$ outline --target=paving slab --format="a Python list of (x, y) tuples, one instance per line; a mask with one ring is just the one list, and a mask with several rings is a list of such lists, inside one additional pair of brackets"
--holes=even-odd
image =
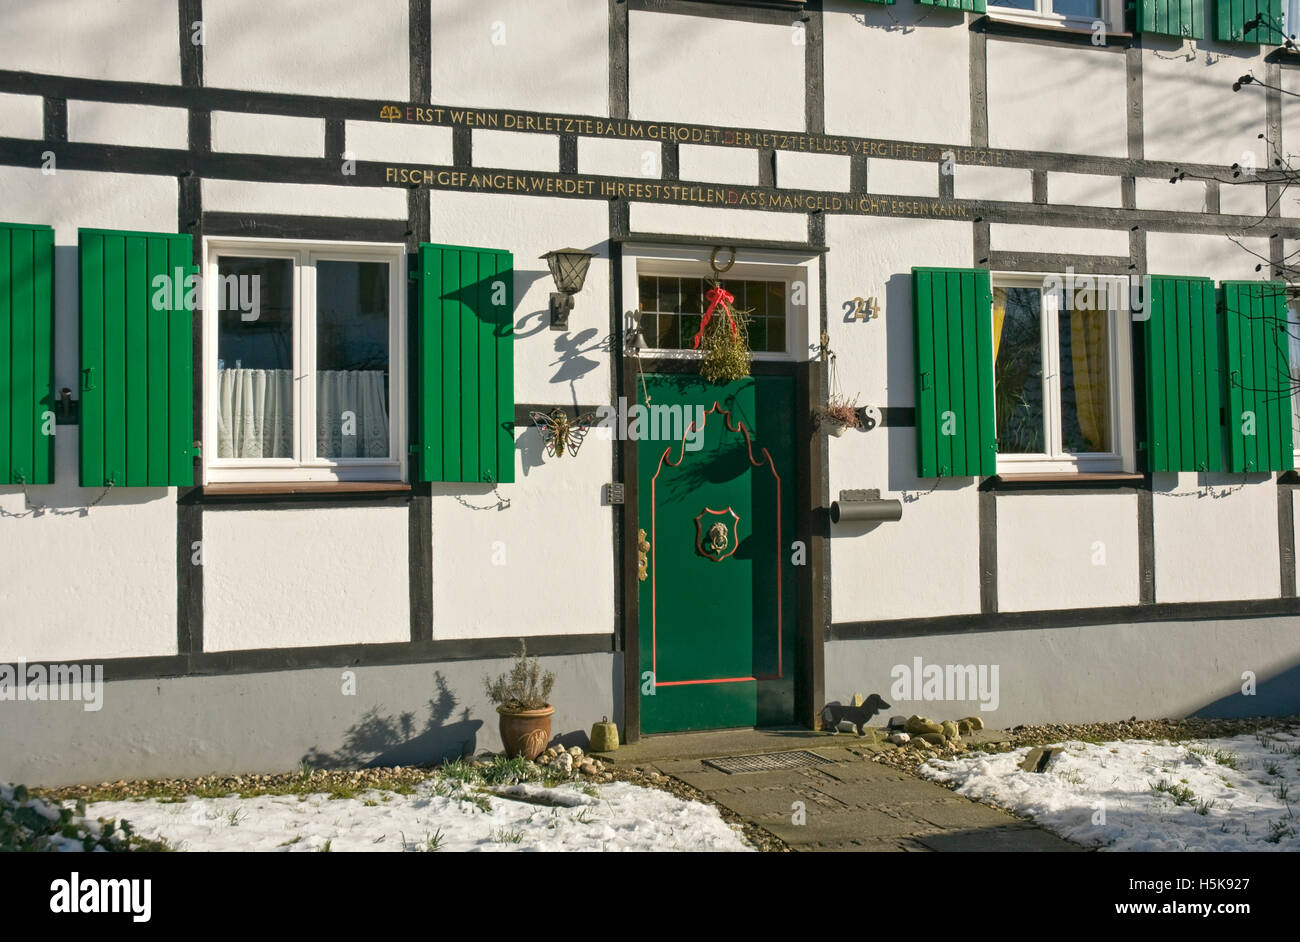
[(807, 812), (829, 810), (842, 811), (847, 807), (813, 788), (779, 787), (775, 788), (711, 793), (710, 798), (717, 803), (742, 816), (784, 815), (791, 816), (795, 813), (795, 803), (801, 803)]
[(918, 826), (917, 822), (896, 817), (879, 810), (857, 809), (845, 811), (823, 811), (810, 805), (806, 810), (805, 824), (794, 825), (791, 814), (753, 816), (753, 821), (797, 849), (807, 845), (911, 837), (921, 832), (938, 830), (930, 826)]
[(970, 830), (945, 830), (934, 833), (916, 836), (916, 840), (932, 850), (954, 852), (1081, 852), (1085, 849), (1069, 842), (1045, 830), (1029, 825), (999, 828), (982, 828)]

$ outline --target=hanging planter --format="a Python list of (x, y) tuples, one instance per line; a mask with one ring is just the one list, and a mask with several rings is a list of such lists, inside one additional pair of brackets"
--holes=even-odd
[(837, 394), (829, 397), (825, 406), (818, 414), (819, 425), (824, 428), (830, 435), (837, 437), (842, 436), (846, 430), (860, 428), (862, 423), (857, 410), (856, 398), (851, 401)]
[(829, 349), (829, 335), (823, 332), (821, 339), (822, 356), (828, 366), (830, 393), (824, 406), (815, 412), (818, 425), (830, 435), (837, 437), (842, 436), (846, 430), (862, 428), (862, 420), (858, 412), (857, 395), (850, 399), (841, 393), (835, 353)]

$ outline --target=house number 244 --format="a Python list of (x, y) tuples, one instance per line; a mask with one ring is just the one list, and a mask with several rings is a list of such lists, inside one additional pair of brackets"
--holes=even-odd
[(867, 298), (857, 297), (849, 301), (844, 302), (845, 314), (845, 321), (864, 321), (879, 317), (881, 309), (876, 297)]

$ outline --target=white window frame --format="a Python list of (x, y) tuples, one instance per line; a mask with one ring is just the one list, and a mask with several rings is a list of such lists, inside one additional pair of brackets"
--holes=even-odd
[[(816, 255), (740, 248), (731, 270), (717, 276), (719, 280), (746, 280), (783, 281), (786, 286), (786, 350), (782, 352), (753, 352), (752, 360), (784, 362), (808, 358), (809, 338), (818, 336), (811, 326), (810, 318), (817, 318), (820, 293)], [(636, 318), (640, 301), (638, 275), (652, 275), (686, 277), (714, 277), (710, 262), (712, 248), (689, 246), (625, 245), (623, 267), (625, 330), (629, 338), (636, 329)], [(648, 348), (639, 352), (642, 356), (660, 359), (700, 359), (703, 353), (693, 349)], [(803, 305), (795, 304), (794, 285), (803, 282)], [(720, 261), (725, 262), (730, 250), (719, 252)]]
[(991, 19), (1025, 23), (1032, 25), (1045, 25), (1091, 32), (1097, 19), (1101, 19), (1109, 32), (1123, 32), (1124, 22), (1124, 0), (1100, 0), (1100, 18), (1089, 18), (1057, 14), (1051, 10), (1052, 0), (1035, 0), (1036, 9), (1027, 10), (996, 6), (991, 3), (987, 4), (987, 14)]
[[(203, 483), (363, 482), (398, 482), (407, 480), (407, 333), (406, 254), (404, 245), (312, 240), (269, 240), (233, 237), (204, 238), (203, 293)], [(293, 386), (294, 458), (219, 458), (217, 454), (217, 428), (219, 388), (217, 377), (219, 292), (221, 283), (217, 260), (220, 255), (293, 259), (294, 263), (293, 296)], [(316, 265), (318, 261), (380, 262), (389, 264), (389, 406), (390, 450), (387, 458), (316, 458), (315, 385), (316, 333)]]
[(1110, 426), (1114, 450), (1108, 453), (1067, 453), (1062, 447), (1059, 326), (1060, 298), (1056, 291), (1043, 290), (1047, 279), (1055, 278), (1059, 284), (1069, 286), (1065, 274), (993, 272), (991, 278), (993, 288), (1036, 288), (1043, 291), (1040, 340), (1043, 357), (1043, 394), (1046, 452), (1038, 454), (997, 455), (996, 468), (998, 474), (1057, 473), (1065, 474), (1123, 472), (1134, 473), (1136, 469), (1132, 369), (1131, 318), (1129, 309), (1130, 285), (1128, 277), (1073, 274), (1074, 284), (1078, 287), (1082, 278), (1091, 278), (1099, 297), (1117, 302), (1109, 311), (1108, 327), (1111, 386), (1110, 393)]

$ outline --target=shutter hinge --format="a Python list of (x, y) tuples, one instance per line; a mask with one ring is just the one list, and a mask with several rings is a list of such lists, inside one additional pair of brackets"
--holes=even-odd
[(421, 450), (422, 446), (417, 443), (413, 443), (409, 445), (408, 452), (411, 454), (419, 454)]
[(192, 457), (201, 458), (203, 454), (202, 449), (202, 442), (197, 440), (193, 442), (191, 447), (187, 453)]
[(95, 389), (92, 380), (94, 367), (90, 368), (85, 368), (81, 371), (82, 375), (82, 383), (81, 387), (82, 391), (90, 391)]

